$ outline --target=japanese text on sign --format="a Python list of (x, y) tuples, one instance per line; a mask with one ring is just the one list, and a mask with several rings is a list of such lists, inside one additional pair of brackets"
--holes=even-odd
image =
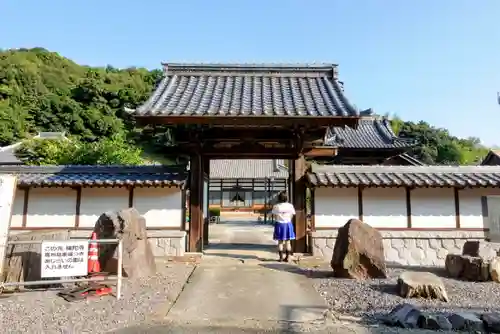
[(42, 242), (41, 258), (41, 277), (46, 278), (80, 276), (84, 276), (88, 274), (88, 241), (60, 241)]

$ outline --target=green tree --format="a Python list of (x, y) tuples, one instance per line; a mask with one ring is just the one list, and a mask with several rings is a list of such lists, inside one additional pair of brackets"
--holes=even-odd
[(119, 135), (115, 135), (109, 138), (104, 138), (95, 142), (84, 142), (73, 139), (34, 139), (25, 141), (16, 152), (16, 155), (24, 162), (29, 165), (69, 165), (73, 164), (78, 165), (139, 165), (145, 162), (143, 158), (141, 149), (129, 144), (124, 138)]

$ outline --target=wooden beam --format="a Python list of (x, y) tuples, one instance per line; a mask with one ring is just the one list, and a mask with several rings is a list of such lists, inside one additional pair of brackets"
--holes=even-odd
[(180, 202), (181, 208), (181, 216), (180, 229), (181, 231), (185, 231), (186, 229), (186, 218), (187, 214), (186, 205), (187, 192), (186, 189), (183, 188), (181, 191), (181, 204)]
[(363, 189), (362, 187), (358, 187), (358, 214), (359, 220), (363, 221)]
[(25, 188), (24, 191), (23, 211), (22, 222), (22, 228), (26, 228), (27, 224), (28, 213), (29, 203), (29, 196), (30, 188)]
[(315, 190), (314, 188), (310, 188), (311, 204), (310, 202), (311, 208), (311, 228), (310, 226), (311, 231), (316, 231), (315, 220)]
[(134, 187), (130, 187), (129, 189), (128, 206), (130, 208), (132, 208), (134, 205)]
[(75, 218), (75, 229), (78, 229), (79, 227), (81, 211), (81, 207), (82, 191), (82, 187), (78, 187), (77, 189), (76, 187), (76, 199)]
[(407, 222), (407, 228), (412, 228), (412, 216), (411, 197), (411, 189), (409, 188), (405, 188), (406, 200), (406, 204)]
[(303, 150), (303, 154), (307, 157), (333, 157), (337, 155), (337, 148), (335, 147), (311, 147), (309, 148), (304, 148)]
[(459, 190), (458, 188), (454, 188), (454, 198), (455, 210), (455, 214), (456, 228), (459, 229), (460, 229), (461, 225), (460, 216), (460, 201)]
[[(252, 148), (245, 147), (238, 145), (231, 148), (215, 148), (211, 146), (203, 149), (203, 154), (211, 159), (264, 159), (266, 158), (271, 159), (275, 158), (292, 159), (298, 156), (294, 149), (288, 148), (268, 148), (261, 146), (256, 146)], [(196, 149), (190, 146), (179, 146), (175, 147), (166, 147), (162, 149), (161, 154), (166, 157), (176, 158), (181, 155), (195, 155)]]
[(227, 129), (215, 128), (204, 130), (201, 137), (203, 141), (229, 141), (233, 140), (236, 141), (241, 141), (245, 139), (250, 139), (256, 141), (278, 141), (283, 142), (294, 138), (292, 131), (287, 129), (277, 129), (273, 131), (269, 131), (269, 129), (261, 129), (257, 128), (253, 129), (233, 129), (231, 128)]
[(294, 251), (300, 253), (308, 253), (307, 244), (307, 228), (306, 205), (306, 164), (304, 156), (301, 157), (293, 161), (292, 166), (293, 181), (294, 183), (292, 192), (293, 196), (292, 202), (295, 208), (296, 213), (295, 217), (295, 227), (296, 239), (294, 245)]
[[(204, 203), (205, 197), (203, 193), (203, 210), (207, 209), (207, 212), (204, 212), (203, 231), (203, 244), (208, 246), (209, 238), (209, 202), (208, 204), (209, 198), (209, 190), (210, 186), (211, 185), (207, 184), (207, 190), (208, 192), (206, 197), (207, 203)], [(203, 192), (205, 191), (204, 184), (205, 181), (209, 182), (210, 168), (210, 159), (205, 157), (202, 162), (203, 164), (203, 172), (204, 176), (203, 181)]]
[(264, 126), (270, 128), (279, 127), (283, 128), (300, 127), (316, 129), (321, 128), (327, 128), (331, 126), (348, 126), (353, 128), (357, 127), (360, 117), (329, 117), (325, 116), (319, 117), (310, 117), (294, 116), (290, 117), (262, 116), (245, 116), (231, 117), (223, 115), (211, 116), (193, 116), (189, 115), (183, 116), (135, 116), (136, 121), (140, 125), (158, 124), (185, 125), (209, 125), (213, 127), (220, 126)]
[(190, 211), (189, 234), (189, 252), (201, 252), (203, 248), (203, 215), (202, 211), (203, 197), (203, 159), (201, 153), (191, 155), (190, 164), (190, 193), (189, 198)]

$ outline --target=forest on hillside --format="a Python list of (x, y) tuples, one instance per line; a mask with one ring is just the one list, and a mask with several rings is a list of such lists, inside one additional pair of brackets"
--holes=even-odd
[[(38, 141), (28, 140), (19, 151), (20, 157), (32, 164), (139, 164), (159, 159), (159, 151), (163, 145), (168, 144), (172, 129), (161, 128), (154, 131), (148, 131), (135, 127), (133, 119), (124, 112), (124, 106), (132, 108), (146, 100), (161, 76), (161, 70), (149, 70), (138, 68), (118, 69), (111, 66), (103, 67), (92, 67), (80, 65), (56, 53), (39, 48), (0, 51), (0, 146), (5, 146), (31, 137), (39, 132), (65, 132), (70, 140), (62, 141)], [(392, 123), (395, 132), (402, 136), (415, 139), (420, 143), (410, 154), (428, 164), (476, 164), (487, 154), (487, 148), (483, 147), (478, 138), (457, 138), (444, 129), (434, 127), (426, 122), (408, 122), (393, 116)]]

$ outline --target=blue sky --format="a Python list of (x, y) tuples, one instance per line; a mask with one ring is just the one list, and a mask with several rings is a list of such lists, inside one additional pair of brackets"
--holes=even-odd
[(500, 86), (500, 0), (424, 0), (414, 1), (392, 0), (287, 0), (221, 1), (100, 0), (73, 1), (61, 0), (0, 0), (0, 48), (43, 47), (61, 54), (83, 64), (98, 65), (159, 67), (160, 62), (323, 62), (339, 64), (339, 73), (349, 99), (361, 109), (372, 107), (378, 114), (394, 113), (406, 120), (424, 120), (436, 126), (447, 128), (452, 134), (462, 137), (477, 136), (487, 145), (500, 144), (498, 125), (500, 109), (495, 95)]

